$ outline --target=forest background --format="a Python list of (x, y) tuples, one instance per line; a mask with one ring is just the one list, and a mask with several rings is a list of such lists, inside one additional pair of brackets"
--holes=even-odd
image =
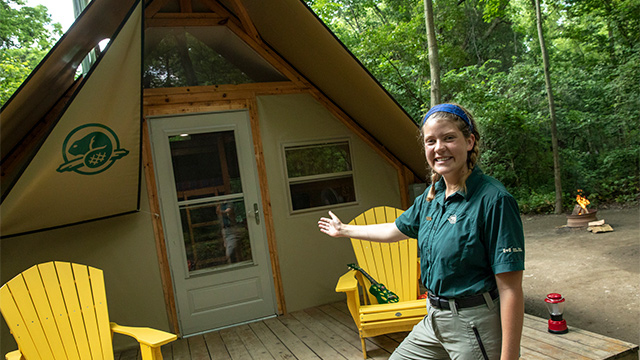
[[(577, 190), (582, 190), (593, 206), (618, 204), (637, 205), (639, 196), (640, 122), (640, 0), (547, 0), (542, 4), (543, 30), (549, 54), (552, 86), (555, 101), (564, 208), (569, 211), (574, 207)], [(517, 199), (524, 213), (553, 213), (555, 195), (550, 120), (541, 50), (536, 27), (536, 14), (533, 0), (433, 0), (434, 21), (441, 71), (441, 102), (457, 102), (473, 112), (482, 134), (482, 154), (480, 164), (484, 171), (500, 180)], [(426, 33), (424, 0), (306, 0), (307, 4), (410, 115), (416, 122), (420, 122), (430, 103), (430, 74)]]
[[(640, 0), (546, 0), (542, 5), (543, 29), (549, 55), (552, 86), (555, 101), (564, 208), (569, 211), (573, 208), (578, 188), (591, 202), (593, 207), (614, 205), (637, 206), (640, 195)], [(482, 154), (480, 164), (484, 171), (500, 180), (516, 198), (523, 213), (550, 213), (554, 211), (555, 194), (549, 110), (533, 0), (440, 0), (432, 2), (441, 73), (441, 102), (459, 102), (473, 113), (482, 134)], [(430, 76), (425, 21), (425, 0), (306, 0), (307, 4), (337, 37), (387, 90), (415, 121), (419, 122), (430, 105)], [(0, 106), (6, 102), (62, 34), (59, 24), (52, 24), (46, 8), (25, 6), (24, 0), (0, 0)]]

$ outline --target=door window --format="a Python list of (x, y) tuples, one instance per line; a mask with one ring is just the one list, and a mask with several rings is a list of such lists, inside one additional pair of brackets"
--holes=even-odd
[(187, 263), (190, 272), (252, 261), (245, 204), (236, 151), (236, 144), (233, 131), (223, 131), (211, 133), (185, 134), (169, 137), (177, 200), (179, 208)]

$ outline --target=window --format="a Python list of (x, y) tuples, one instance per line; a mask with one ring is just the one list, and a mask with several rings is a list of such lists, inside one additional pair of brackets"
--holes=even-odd
[(356, 201), (351, 154), (349, 140), (338, 141), (301, 145), (285, 146), (284, 150), (286, 162), (287, 179), (291, 203), (291, 208), (294, 212), (308, 209), (340, 204), (352, 203)]
[(145, 30), (144, 66), (143, 81), (145, 88), (177, 87), (190, 86), (203, 86), (221, 84), (241, 84), (259, 82), (287, 81), (287, 79), (254, 51), (245, 43), (224, 26), (212, 27), (152, 27)]

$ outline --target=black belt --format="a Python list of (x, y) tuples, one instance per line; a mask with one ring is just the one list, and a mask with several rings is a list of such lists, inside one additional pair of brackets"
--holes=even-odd
[[(456, 308), (459, 309), (473, 307), (482, 305), (486, 303), (483, 294), (480, 294), (461, 298), (453, 299), (456, 305)], [(428, 293), (428, 298), (431, 305), (436, 308), (441, 309), (450, 310), (449, 299), (447, 298), (436, 296), (429, 292)], [(498, 299), (499, 294), (498, 290), (497, 288), (489, 292), (492, 300)]]

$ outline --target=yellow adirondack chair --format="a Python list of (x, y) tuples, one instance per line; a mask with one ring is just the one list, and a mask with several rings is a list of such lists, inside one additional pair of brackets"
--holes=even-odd
[[(364, 358), (367, 358), (365, 338), (390, 333), (410, 330), (427, 314), (426, 300), (418, 299), (419, 293), (419, 262), (417, 252), (417, 240), (409, 239), (392, 243), (382, 243), (355, 239), (351, 239), (352, 244), (359, 267), (380, 283), (399, 296), (399, 303), (378, 304), (376, 299), (368, 290), (371, 285), (370, 281), (358, 271), (352, 270), (341, 276), (336, 287), (336, 292), (346, 292), (348, 308), (359, 330)], [(392, 222), (404, 211), (390, 207), (376, 207), (368, 210), (352, 220), (349, 224), (358, 225), (375, 224)]]
[(114, 359), (112, 344), (113, 333), (119, 333), (134, 337), (140, 343), (142, 360), (162, 359), (160, 347), (176, 339), (176, 335), (153, 329), (128, 327), (109, 322), (104, 280), (102, 270), (82, 265), (63, 262), (50, 262), (33, 266), (15, 277), (0, 288), (0, 310), (18, 345), (19, 350), (8, 353), (5, 359), (95, 359)]

